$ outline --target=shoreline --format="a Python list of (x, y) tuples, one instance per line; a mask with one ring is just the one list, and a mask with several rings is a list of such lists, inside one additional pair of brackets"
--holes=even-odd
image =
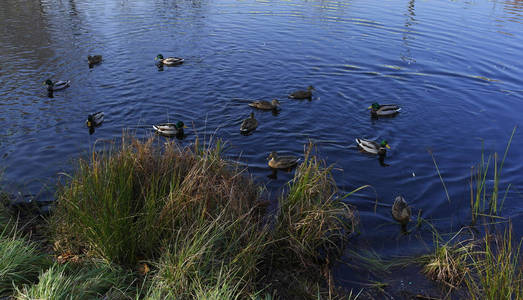
[[(131, 137), (124, 137), (119, 148), (93, 153), (89, 160), (79, 160), (78, 168), (68, 182), (57, 189), (57, 210), (50, 214), (47, 224), (32, 221), (32, 226), (24, 216), (9, 222), (0, 217), (0, 225), (14, 222), (14, 228), (3, 230), (2, 240), (22, 249), (18, 253), (29, 253), (25, 258), (36, 262), (19, 283), (11, 285), (4, 282), (0, 296), (23, 298), (51, 287), (41, 287), (45, 275), (58, 281), (57, 274), (67, 274), (67, 278), (81, 278), (86, 272), (101, 282), (85, 287), (62, 286), (69, 293), (78, 293), (80, 300), (94, 293), (111, 297), (159, 299), (170, 298), (184, 298), (227, 299), (235, 297), (257, 299), (280, 299), (305, 298), (316, 299), (400, 297), (401, 293), (406, 297), (439, 297), (447, 295), (475, 298), (482, 294), (510, 293), (517, 298), (523, 295), (518, 242), (512, 241), (510, 221), (507, 226), (494, 226), (486, 219), (496, 220), (494, 213), (486, 216), (475, 210), (476, 227), (485, 229), (479, 236), (466, 228), (448, 238), (419, 215), (415, 226), (432, 227), (434, 247), (421, 257), (387, 259), (351, 248), (351, 232), (358, 230), (357, 211), (343, 201), (352, 194), (340, 195), (330, 172), (332, 168), (314, 155), (313, 146), (309, 145), (304, 161), (297, 167), (295, 175), (278, 198), (278, 208), (275, 215), (268, 215), (260, 198), (262, 187), (256, 184), (244, 169), (222, 158), (222, 145), (219, 140), (214, 145), (196, 142), (192, 147), (181, 147), (172, 142), (161, 146), (152, 139), (142, 141)], [(349, 291), (339, 285), (332, 272), (348, 249), (354, 270), (365, 270), (373, 279)], [(426, 295), (411, 291), (391, 290), (393, 275), (413, 268), (419, 270), (419, 276), (435, 283), (432, 287), (425, 286)], [(500, 273), (495, 286), (482, 279), (482, 270), (488, 267)], [(509, 269), (497, 270), (494, 263), (501, 259)], [(0, 212), (5, 215), (8, 209), (1, 207)], [(5, 250), (6, 245), (0, 245), (0, 253)], [(116, 291), (127, 291), (118, 296)]]

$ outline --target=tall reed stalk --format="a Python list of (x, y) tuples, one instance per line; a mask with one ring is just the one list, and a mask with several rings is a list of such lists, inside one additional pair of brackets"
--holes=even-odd
[[(502, 160), (498, 162), (498, 154), (489, 155), (487, 159), (485, 159), (484, 151), (482, 151), (481, 160), (477, 166), (471, 168), (470, 185), (470, 201), (472, 220), (472, 224), (475, 224), (480, 216), (497, 218), (499, 215), (510, 188), (512, 184), (508, 184), (506, 188), (502, 199), (499, 198), (499, 186), (503, 168), (512, 140), (516, 131), (517, 127), (514, 127), (504, 153)], [(491, 165), (493, 169), (492, 174), (492, 179), (493, 185), (490, 189), (487, 185), (488, 180), (487, 179)]]

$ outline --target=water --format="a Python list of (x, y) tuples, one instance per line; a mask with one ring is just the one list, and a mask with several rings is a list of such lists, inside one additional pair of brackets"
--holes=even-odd
[[(0, 10), (0, 164), (4, 169), (3, 181), (9, 191), (38, 194), (41, 201), (52, 199), (54, 186), (61, 172), (72, 172), (72, 162), (94, 147), (121, 136), (123, 130), (128, 129), (140, 136), (150, 136), (152, 123), (182, 120), (191, 128), (184, 144), (190, 143), (196, 135), (214, 135), (228, 141), (230, 155), (248, 164), (258, 182), (266, 184), (274, 199), (293, 174), (280, 172), (275, 180), (267, 178), (266, 156), (273, 150), (300, 156), (309, 139), (316, 143), (321, 157), (337, 167), (333, 174), (342, 192), (367, 184), (374, 186), (348, 199), (360, 212), (362, 236), (380, 253), (393, 254), (418, 251), (423, 246), (416, 238), (400, 237), (398, 225), (391, 222), (390, 205), (397, 194), (401, 194), (442, 232), (456, 230), (470, 222), (469, 185), (470, 167), (479, 161), (482, 151), (503, 153), (513, 127), (521, 123), (523, 104), (523, 1), (368, 1), (229, 1), (202, 1), (52, 0), (30, 1), (4, 0)], [(513, 184), (505, 203), (504, 216), (513, 218), (516, 228), (521, 228), (523, 209), (522, 183), (523, 133), (517, 130), (503, 172), (503, 184)], [(239, 135), (239, 124), (251, 113), (244, 99), (268, 99), (281, 99), (281, 114), (255, 111), (260, 127), (250, 136)], [(381, 168), (377, 159), (358, 152), (354, 142), (355, 137), (387, 139), (392, 147), (386, 161), (390, 166)], [(367, 108), (372, 102), (398, 103), (403, 111), (393, 119), (371, 120)], [(157, 70), (152, 59), (159, 53), (186, 58), (182, 66)], [(42, 82), (47, 78), (72, 80), (71, 87), (48, 98)], [(105, 111), (106, 122), (91, 136), (84, 123), (88, 113)], [(315, 86), (314, 99), (301, 101), (287, 99), (286, 94), (309, 85)], [(86, 59), (88, 54), (103, 54), (103, 64), (89, 70)], [(450, 195), (449, 201), (428, 150), (432, 151)], [(376, 194), (381, 205), (374, 211)]]

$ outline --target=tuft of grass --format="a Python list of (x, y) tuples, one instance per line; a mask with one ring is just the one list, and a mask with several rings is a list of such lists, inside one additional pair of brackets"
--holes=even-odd
[(280, 197), (278, 214), (273, 218), (267, 218), (259, 200), (260, 189), (237, 164), (225, 160), (222, 155), (224, 145), (220, 141), (200, 143), (197, 139), (193, 147), (182, 148), (174, 143), (158, 144), (159, 139), (137, 140), (126, 136), (119, 147), (99, 152), (93, 151), (89, 161), (81, 159), (77, 170), (59, 190), (56, 210), (50, 221), (57, 253), (82, 254), (92, 258), (97, 258), (129, 268), (145, 261), (152, 269), (137, 292), (137, 298), (154, 299), (174, 298), (179, 299), (228, 299), (261, 297), (316, 299), (326, 297), (335, 299), (337, 295), (329, 268), (341, 252), (356, 224), (355, 212), (343, 202), (330, 173), (331, 168), (311, 154), (312, 146), (306, 151), (305, 161), (298, 166), (295, 177), (288, 185), (288, 191)]
[(181, 236), (171, 245), (157, 264), (158, 273), (154, 279), (156, 286), (167, 294), (173, 294), (182, 299), (192, 299), (216, 294), (231, 295), (223, 298), (228, 299), (254, 292), (257, 269), (261, 254), (266, 245), (266, 231), (255, 223), (250, 224), (244, 220), (226, 221), (220, 216), (216, 220), (197, 226), (189, 236)]
[(482, 251), (474, 252), (470, 254), (471, 263), (474, 271), (466, 280), (467, 286), (471, 299), (523, 299), (523, 270), (520, 263), (520, 255), (521, 241), (518, 243), (514, 243), (512, 235), (512, 229), (509, 225), (505, 230), (503, 234), (491, 234), (487, 233), (483, 239), (483, 247)]
[(96, 257), (100, 257), (112, 262), (131, 266), (143, 259), (154, 259), (162, 255), (164, 245), (172, 243), (179, 237), (191, 234), (190, 230), (204, 219), (212, 219), (221, 214), (227, 214), (223, 218), (232, 219), (247, 213), (257, 205), (257, 189), (250, 178), (239, 176), (241, 171), (229, 168), (229, 163), (220, 158), (220, 147), (194, 150), (180, 147), (173, 143), (162, 145), (153, 144), (157, 140), (151, 139), (144, 142), (129, 138), (123, 140), (120, 149), (93, 153), (90, 162), (84, 160), (80, 161), (78, 170), (71, 178), (69, 183), (61, 188), (58, 194), (57, 208), (50, 223), (55, 232), (55, 238), (70, 251), (77, 252), (83, 251)]
[(444, 243), (439, 235), (435, 232), (435, 248), (433, 253), (420, 257), (417, 261), (423, 264), (424, 273), (431, 279), (444, 284), (450, 288), (449, 292), (464, 287), (469, 299), (523, 299), (523, 271), (521, 267), (520, 256), (521, 241), (517, 244), (513, 241), (512, 230), (509, 225), (502, 234), (491, 234), (487, 231), (484, 237), (480, 239), (469, 238), (456, 241), (462, 231), (457, 233), (448, 241)]
[(455, 289), (461, 286), (461, 285), (470, 271), (469, 261), (469, 257), (475, 250), (476, 244), (472, 238), (460, 240), (456, 242), (453, 241), (460, 238), (461, 231), (457, 232), (449, 241), (444, 242), (439, 234), (433, 228), (434, 236), (434, 248), (433, 253), (421, 256), (418, 261), (423, 265), (423, 272), (431, 279), (444, 284), (451, 289)]
[[(304, 162), (298, 166), (293, 180), (288, 184), (287, 189), (279, 199), (279, 207), (270, 233), (272, 242), (267, 249), (264, 260), (268, 269), (262, 272), (270, 274), (274, 272), (278, 274), (273, 278), (268, 278), (277, 290), (290, 292), (290, 294), (279, 294), (280, 297), (286, 298), (296, 295), (305, 299), (315, 298), (317, 295), (333, 297), (334, 293), (329, 267), (339, 257), (356, 225), (357, 221), (354, 210), (342, 201), (331, 173), (332, 167), (326, 166), (325, 162), (312, 155), (313, 148), (310, 144), (305, 153)], [(318, 282), (318, 278), (322, 278), (327, 286), (319, 286), (313, 282)]]
[(35, 281), (40, 271), (49, 265), (49, 260), (47, 256), (40, 253), (37, 244), (29, 241), (20, 236), (15, 226), (7, 226), (9, 222), (0, 233), (0, 297), (9, 296), (18, 285)]
[(340, 200), (336, 184), (331, 173), (332, 167), (327, 167), (324, 161), (319, 160), (316, 156), (310, 154), (314, 149), (310, 144), (305, 153), (304, 162), (299, 165), (293, 180), (288, 184), (288, 192), (279, 198), (279, 209), (277, 213), (273, 234), (278, 248), (287, 253), (286, 258), (306, 267), (309, 261), (317, 261), (333, 250), (338, 253), (342, 250), (350, 235), (354, 231), (357, 221), (354, 211), (345, 203)]
[(54, 265), (39, 275), (38, 279), (38, 283), (31, 285), (27, 284), (21, 288), (17, 288), (14, 298), (19, 300), (40, 299), (66, 300), (85, 299), (99, 299), (106, 298), (115, 299), (122, 298), (123, 292), (126, 288), (125, 280), (126, 276), (122, 271), (115, 269), (104, 263), (98, 263), (84, 266), (80, 268), (72, 265)]

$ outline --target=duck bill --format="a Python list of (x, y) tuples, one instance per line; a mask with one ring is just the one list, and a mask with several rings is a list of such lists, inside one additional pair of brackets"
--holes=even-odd
[(185, 124), (183, 127), (184, 128), (188, 128)]
[(391, 148), (388, 144), (384, 146), (386, 146), (386, 148), (391, 149)]
[(369, 106), (368, 109), (372, 109), (372, 106)]

